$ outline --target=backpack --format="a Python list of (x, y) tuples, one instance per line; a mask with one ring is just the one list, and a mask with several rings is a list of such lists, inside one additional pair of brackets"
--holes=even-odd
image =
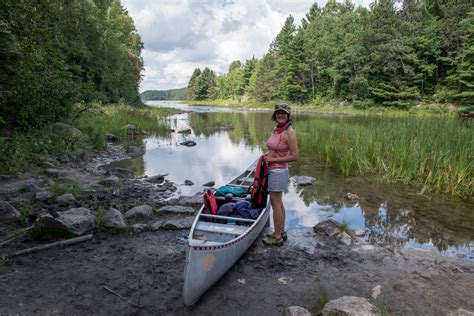
[(251, 192), (251, 209), (261, 209), (265, 208), (267, 203), (268, 189), (268, 167), (264, 159), (263, 154), (258, 160), (255, 172), (255, 176)]
[(203, 195), (204, 204), (204, 208), (203, 213), (208, 214), (216, 215), (218, 210), (216, 201), (214, 193), (212, 190), (207, 190)]

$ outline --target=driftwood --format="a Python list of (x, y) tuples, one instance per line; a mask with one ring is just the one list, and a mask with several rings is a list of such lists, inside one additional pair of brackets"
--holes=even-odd
[(24, 229), (18, 231), (9, 236), (5, 239), (0, 242), (0, 247), (1, 247), (21, 236), (32, 229), (33, 229), (34, 226), (31, 226)]
[(135, 304), (131, 302), (130, 302), (127, 300), (122, 296), (118, 293), (114, 291), (105, 285), (104, 284), (103, 288), (110, 293), (115, 295), (121, 299), (123, 301), (129, 304), (134, 307), (141, 309), (142, 307), (143, 306)]
[(39, 246), (26, 249), (22, 250), (6, 255), (6, 257), (14, 257), (46, 249), (52, 248), (58, 246), (65, 246), (74, 244), (82, 242), (89, 240), (93, 238), (93, 234), (91, 234), (79, 237), (65, 240), (51, 243), (49, 244)]

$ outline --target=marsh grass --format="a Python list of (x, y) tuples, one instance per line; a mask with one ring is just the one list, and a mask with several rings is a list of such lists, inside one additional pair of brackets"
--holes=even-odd
[(346, 233), (353, 238), (355, 238), (355, 234), (353, 230), (351, 229), (349, 225), (349, 221), (345, 219), (344, 219), (340, 225), (339, 230)]
[(412, 117), (407, 115), (399, 117), (376, 117), (372, 116), (345, 118), (322, 119), (308, 120), (295, 124), (298, 131), (298, 141), (302, 155), (310, 155), (323, 161), (328, 165), (337, 168), (345, 175), (355, 175), (372, 174), (377, 175), (387, 181), (391, 181), (414, 185), (420, 188), (422, 192), (444, 192), (466, 198), (472, 197), (474, 193), (474, 129), (459, 122), (456, 118), (446, 117)]

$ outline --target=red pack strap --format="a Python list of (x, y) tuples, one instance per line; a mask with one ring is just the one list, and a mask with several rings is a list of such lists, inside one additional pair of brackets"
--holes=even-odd
[(217, 214), (218, 209), (217, 204), (214, 193), (212, 190), (207, 190), (207, 192), (204, 192), (203, 197), (205, 209), (206, 213), (215, 215), (216, 214)]

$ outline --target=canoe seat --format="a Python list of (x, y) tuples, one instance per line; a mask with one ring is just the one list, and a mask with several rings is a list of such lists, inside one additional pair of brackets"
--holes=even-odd
[(198, 230), (207, 232), (218, 233), (233, 235), (237, 236), (242, 234), (250, 227), (246, 226), (233, 225), (207, 222), (199, 221), (197, 224), (195, 229)]

